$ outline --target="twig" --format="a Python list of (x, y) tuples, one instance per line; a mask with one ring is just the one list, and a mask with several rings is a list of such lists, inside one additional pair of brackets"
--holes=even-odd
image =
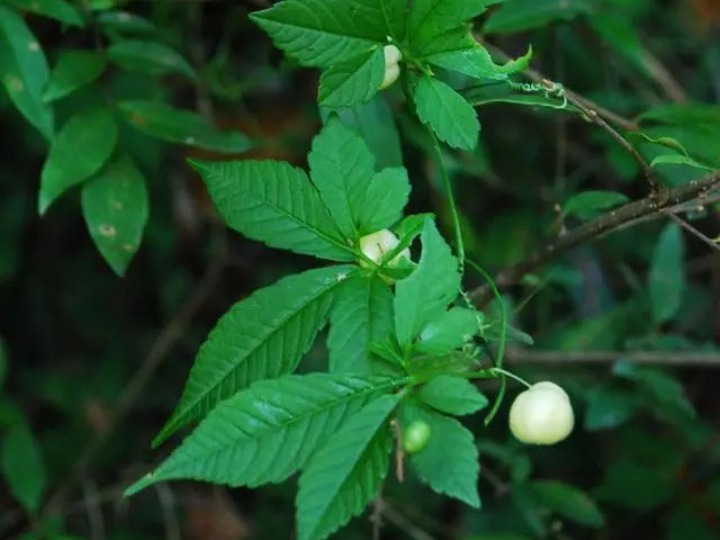
[(557, 364), (561, 365), (576, 364), (608, 364), (622, 359), (638, 364), (687, 366), (713, 368), (720, 368), (720, 353), (687, 351), (541, 351), (516, 348), (507, 351), (507, 360), (512, 363), (519, 364)]
[(370, 521), (372, 522), (373, 526), (373, 534), (372, 536), (373, 540), (380, 540), (381, 535), (382, 521), (382, 517), (384, 509), (385, 504), (380, 494), (375, 500), (373, 504), (373, 511), (370, 517)]
[(672, 212), (665, 211), (662, 213), (669, 217), (694, 236), (696, 237), (715, 250), (720, 250), (720, 246), (710, 238), (685, 220), (681, 218)]
[(403, 439), (402, 428), (398, 419), (396, 418), (391, 423), (396, 443), (395, 462), (396, 460), (396, 478), (401, 484), (404, 480), (404, 462)]
[(382, 511), (384, 516), (392, 523), (403, 531), (414, 540), (436, 540), (435, 538), (425, 531), (414, 524), (412, 521), (388, 504), (384, 504)]
[(45, 506), (44, 512), (49, 513), (59, 506), (66, 495), (75, 485), (78, 479), (116, 429), (121, 424), (140, 396), (144, 389), (177, 341), (182, 338), (188, 325), (202, 307), (213, 290), (225, 266), (226, 258), (224, 252), (212, 262), (190, 297), (156, 339), (144, 361), (122, 393), (109, 420), (107, 429), (97, 433), (84, 449), (66, 477), (50, 498)]
[(161, 506), (165, 525), (166, 540), (181, 540), (182, 536), (179, 522), (175, 508), (175, 498), (173, 493), (166, 483), (155, 484), (154, 487), (158, 495), (158, 499)]
[[(540, 249), (518, 264), (501, 271), (494, 280), (497, 287), (510, 285), (524, 275), (542, 266), (559, 255), (579, 245), (620, 229), (644, 218), (663, 216), (664, 210), (695, 199), (706, 200), (710, 193), (720, 188), (720, 170), (667, 191), (661, 201), (651, 195), (645, 198), (626, 204), (572, 230)], [(478, 306), (484, 305), (490, 297), (490, 289), (485, 285), (473, 290), (469, 295)]]
[(103, 514), (98, 501), (98, 490), (90, 477), (84, 476), (82, 480), (82, 488), (85, 507), (88, 519), (88, 523), (90, 531), (90, 538), (93, 540), (103, 540), (106, 538)]

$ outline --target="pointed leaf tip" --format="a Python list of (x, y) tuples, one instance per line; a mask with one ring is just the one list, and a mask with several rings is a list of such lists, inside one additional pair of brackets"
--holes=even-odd
[(123, 493), (123, 497), (127, 498), (135, 495), (146, 488), (155, 483), (152, 471), (135, 482), (125, 489)]
[(187, 158), (186, 161), (190, 167), (200, 173), (204, 172), (208, 169), (207, 162), (193, 158)]

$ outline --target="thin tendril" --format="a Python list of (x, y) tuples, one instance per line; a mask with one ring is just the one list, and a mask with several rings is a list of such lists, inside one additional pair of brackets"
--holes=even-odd
[(491, 371), (495, 373), (499, 373), (506, 376), (511, 378), (529, 388), (532, 386), (529, 382), (515, 374), (509, 371), (505, 370), (501, 368), (492, 368)]

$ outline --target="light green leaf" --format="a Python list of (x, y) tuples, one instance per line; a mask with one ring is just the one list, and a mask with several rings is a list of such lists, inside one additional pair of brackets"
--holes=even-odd
[(487, 0), (414, 0), (411, 4), (409, 19), (409, 31), (411, 39), (415, 41), (426, 41), (446, 31), (460, 26), (468, 20), (483, 13), (491, 2)]
[(368, 276), (357, 274), (347, 280), (339, 289), (330, 317), (330, 330), (327, 342), (329, 353), (329, 371), (336, 373), (370, 374), (374, 372), (372, 363), (373, 355), (370, 350), (370, 343), (387, 338), (392, 331), (392, 294), (387, 284), (376, 274)]
[(408, 424), (415, 420), (421, 420), (429, 424), (431, 435), (427, 448), (411, 456), (412, 469), (422, 481), (430, 486), (435, 492), (456, 498), (475, 508), (481, 507), (477, 488), (479, 472), (479, 458), (473, 435), (456, 420), (435, 412), (412, 402), (406, 402), (403, 411), (404, 424)]
[(148, 134), (163, 140), (179, 143), (187, 146), (225, 153), (241, 153), (252, 147), (251, 141), (244, 135), (236, 131), (219, 131), (204, 118), (196, 113), (176, 109), (166, 104), (157, 102), (132, 100), (119, 102), (118, 107), (127, 120), (135, 127)]
[(285, 0), (268, 9), (253, 13), (250, 18), (268, 33), (276, 46), (305, 66), (328, 67), (348, 61), (381, 45), (386, 45), (388, 36), (401, 40), (404, 26), (404, 7), (395, 0), (355, 0), (351, 2), (344, 0)]
[(236, 487), (241, 485), (253, 487), (268, 483), (281, 482), (295, 472), (303, 468), (329, 437), (371, 399), (394, 390), (403, 381), (384, 377), (321, 374), (317, 373), (308, 375), (289, 375), (276, 379), (256, 382), (218, 405), (207, 417), (159, 467), (128, 488), (126, 494), (133, 494), (150, 485), (164, 480), (179, 479), (199, 480)]
[(314, 138), (311, 151), (308, 157), (311, 178), (318, 190), (322, 199), (345, 237), (355, 240), (358, 234), (357, 227), (358, 221), (356, 217), (365, 203), (365, 195), (371, 178), (374, 174), (374, 159), (368, 147), (357, 133), (343, 124), (335, 117), (331, 117), (318, 135)]
[(574, 215), (583, 220), (591, 219), (598, 216), (603, 211), (621, 205), (629, 201), (628, 197), (621, 193), (610, 191), (585, 191), (571, 196), (564, 204), (562, 210), (564, 215)]
[(425, 61), (442, 68), (458, 72), (480, 80), (506, 80), (510, 74), (524, 71), (528, 67), (532, 52), (531, 48), (524, 56), (501, 65), (495, 64), (487, 50), (477, 43), (471, 48), (439, 53), (426, 57)]
[(152, 34), (157, 31), (157, 27), (149, 20), (136, 14), (125, 11), (105, 11), (97, 16), (97, 21), (104, 31), (111, 33), (140, 34)]
[(343, 425), (315, 455), (300, 478), (297, 499), (298, 540), (323, 540), (354, 516), (362, 512), (368, 502), (378, 495), (381, 484), (387, 473), (389, 456), (392, 445), (392, 436), (389, 424), (390, 417), (401, 399), (401, 394), (384, 396), (372, 402), (345, 421)]
[(144, 227), (148, 217), (148, 194), (143, 176), (128, 156), (121, 155), (110, 162), (93, 178), (83, 185), (81, 196), (83, 213), (89, 232), (99, 251), (111, 267), (121, 277), (140, 246)]
[(127, 70), (140, 72), (155, 75), (178, 74), (194, 80), (198, 77), (191, 65), (176, 51), (161, 43), (136, 39), (125, 39), (114, 42), (107, 50), (107, 55), (109, 59)]
[(75, 6), (63, 0), (2, 0), (3, 3), (10, 4), (17, 8), (62, 22), (71, 26), (85, 26), (84, 22)]
[(48, 67), (44, 53), (38, 41), (18, 14), (6, 7), (0, 5), (0, 79), (11, 100), (22, 115), (48, 139), (52, 138), (54, 129), (53, 125), (54, 121), (52, 109), (42, 102), (42, 94), (48, 80)]
[(529, 487), (538, 504), (545, 508), (549, 509), (578, 524), (594, 528), (602, 528), (605, 524), (605, 520), (600, 510), (594, 501), (584, 492), (567, 484), (555, 481), (535, 481), (530, 483)]
[(474, 106), (479, 106), (497, 103), (503, 103), (534, 108), (539, 107), (555, 109), (563, 109), (580, 114), (582, 113), (573, 106), (565, 102), (560, 96), (547, 94), (538, 92), (530, 94), (518, 91), (505, 84), (487, 84), (469, 88), (463, 91), (463, 96)]
[(417, 395), (419, 400), (438, 411), (453, 415), (465, 415), (472, 414), (486, 407), (489, 403), (487, 398), (470, 382), (465, 378), (448, 375), (442, 375), (432, 380), (421, 388)]
[(560, 20), (568, 21), (578, 16), (590, 14), (593, 10), (590, 4), (585, 0), (505, 0), (498, 10), (494, 11), (483, 28), (484, 32), (488, 34), (512, 34), (536, 28), (544, 27), (553, 22)]
[(673, 319), (680, 306), (686, 285), (684, 265), (683, 266), (685, 250), (682, 233), (678, 225), (674, 223), (668, 223), (662, 231), (653, 252), (648, 282), (651, 302), (653, 319), (656, 324), (661, 324)]
[(379, 46), (375, 49), (359, 55), (342, 63), (334, 64), (321, 75), (318, 99), (321, 105), (334, 108), (348, 107), (366, 102), (377, 93), (384, 77), (385, 71), (385, 64), (383, 48)]
[(440, 355), (446, 354), (468, 342), (479, 331), (479, 326), (476, 313), (472, 310), (466, 308), (456, 307), (441, 314), (436, 318), (427, 323), (422, 330), (417, 341), (414, 345), (414, 349), (419, 352)]
[(448, 85), (434, 78), (423, 76), (419, 81), (414, 90), (413, 97), (417, 113), (421, 121), (432, 129), (438, 137), (452, 147), (468, 150), (472, 150), (477, 144), (480, 128), (476, 113), (471, 105), (459, 94)]
[(325, 324), (335, 290), (355, 267), (348, 266), (332, 266), (285, 277), (274, 285), (256, 291), (249, 297), (235, 304), (217, 323), (198, 353), (183, 394), (175, 411), (152, 443), (158, 445), (182, 426), (204, 416), (218, 403), (258, 380), (273, 378), (292, 372), (313, 342), (317, 333)]
[(398, 167), (384, 169), (373, 175), (365, 192), (363, 201), (355, 207), (358, 229), (361, 236), (389, 227), (401, 219), (404, 207), (407, 203), (411, 189), (406, 169)]
[(396, 283), (396, 293), (394, 303), (396, 333), (400, 345), (405, 348), (418, 336), (425, 325), (442, 314), (446, 306), (458, 295), (460, 284), (460, 276), (457, 259), (453, 256), (450, 249), (438, 232), (435, 223), (426, 219), (421, 236), (423, 248), (419, 264), (409, 277)]
[(650, 164), (651, 167), (656, 167), (659, 165), (685, 165), (708, 171), (714, 171), (714, 168), (703, 164), (687, 156), (679, 154), (666, 154), (655, 157)]
[(303, 171), (284, 162), (246, 160), (242, 161), (208, 162), (191, 162), (203, 178), (216, 207), (229, 226), (252, 239), (264, 242), (269, 246), (338, 261), (351, 261), (357, 257), (330, 216), (327, 208)]
[(78, 50), (71, 50), (67, 49), (60, 51), (57, 62), (52, 72), (47, 86), (42, 97), (43, 101), (47, 103), (64, 97), (94, 81), (102, 74), (106, 66), (106, 60), (104, 56), (94, 51)]
[(10, 429), (4, 436), (2, 442), (2, 471), (5, 477), (10, 492), (26, 511), (33, 512), (39, 509), (46, 483), (45, 468), (39, 445), (27, 423), (23, 420)]
[(116, 145), (117, 139), (117, 127), (114, 119), (108, 110), (101, 108), (94, 108), (82, 112), (72, 117), (62, 128), (52, 143), (48, 157), (42, 169), (38, 208), (41, 215), (61, 195), (70, 188), (86, 180), (98, 171), (110, 157)]

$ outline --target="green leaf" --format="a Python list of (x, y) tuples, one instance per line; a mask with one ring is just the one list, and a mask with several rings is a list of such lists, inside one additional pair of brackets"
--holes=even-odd
[(471, 151), (477, 144), (480, 128), (476, 113), (471, 105), (459, 94), (448, 85), (434, 78), (423, 76), (419, 81), (414, 90), (413, 98), (418, 116), (423, 123), (431, 128), (440, 139), (452, 147)]
[(417, 394), (418, 399), (427, 405), (441, 412), (453, 415), (465, 415), (472, 414), (486, 407), (489, 403), (487, 398), (470, 382), (464, 378), (448, 375), (441, 375), (422, 387)]
[(253, 13), (250, 18), (270, 35), (276, 46), (305, 66), (328, 67), (345, 62), (387, 43), (387, 36), (393, 37), (396, 41), (402, 39), (405, 14), (403, 4), (394, 0), (354, 0), (350, 2), (343, 0), (285, 0), (268, 9)]
[(48, 80), (48, 66), (42, 48), (21, 17), (12, 10), (0, 5), (0, 79), (14, 105), (24, 117), (48, 139), (52, 138), (54, 129), (53, 110), (42, 101), (42, 94)]
[(385, 64), (383, 48), (378, 46), (374, 49), (341, 63), (335, 64), (324, 72), (320, 78), (320, 82), (318, 99), (321, 105), (334, 108), (348, 107), (366, 102), (376, 94), (384, 78), (385, 70)]
[(480, 80), (506, 80), (510, 74), (521, 72), (528, 68), (532, 53), (532, 48), (524, 56), (501, 65), (495, 64), (487, 50), (479, 44), (475, 44), (472, 48), (439, 53), (426, 57), (425, 61), (442, 68), (458, 72)]
[(494, 11), (483, 28), (485, 34), (512, 34), (532, 29), (544, 27), (553, 22), (560, 20), (568, 21), (578, 16), (592, 13), (592, 6), (585, 0), (505, 0), (498, 10)]
[(486, 84), (466, 89), (463, 93), (464, 97), (474, 106), (479, 106), (497, 103), (506, 103), (514, 105), (536, 108), (540, 107), (554, 109), (562, 109), (581, 114), (581, 112), (572, 105), (567, 103), (560, 97), (546, 92), (528, 93), (524, 93), (509, 86), (504, 84)]
[(414, 345), (414, 349), (419, 352), (440, 355), (446, 354), (468, 342), (478, 332), (479, 324), (476, 313), (472, 310), (466, 308), (456, 307), (443, 313), (437, 318), (430, 321), (422, 330), (417, 341)]
[(114, 119), (110, 112), (103, 108), (93, 108), (82, 112), (74, 116), (65, 124), (52, 142), (49, 155), (42, 169), (38, 208), (41, 215), (61, 195), (70, 188), (86, 180), (98, 171), (110, 157), (116, 145), (117, 139), (117, 127)]
[(444, 32), (460, 26), (469, 19), (473, 18), (483, 13), (491, 2), (487, 0), (414, 0), (411, 4), (409, 19), (409, 33), (412, 40), (417, 41), (427, 41)]
[(128, 488), (126, 494), (132, 494), (154, 483), (174, 479), (193, 479), (236, 487), (241, 485), (253, 487), (268, 483), (280, 482), (305, 466), (315, 453), (339, 428), (371, 399), (395, 389), (403, 381), (384, 377), (321, 374), (317, 373), (308, 375), (289, 375), (276, 379), (256, 382), (218, 405), (207, 417), (159, 467)]
[(381, 484), (387, 473), (389, 455), (392, 445), (392, 436), (388, 420), (401, 399), (401, 394), (383, 396), (367, 405), (357, 413), (345, 421), (343, 425), (315, 455), (300, 478), (297, 499), (298, 540), (323, 540), (351, 518), (361, 513), (369, 501), (378, 495)]
[(163, 140), (222, 153), (241, 153), (252, 147), (251, 141), (244, 135), (236, 131), (219, 131), (204, 118), (196, 113), (176, 109), (166, 104), (157, 102), (132, 100), (119, 102), (118, 107), (128, 122), (140, 130), (150, 135)]
[(362, 202), (356, 207), (358, 228), (361, 236), (389, 227), (399, 221), (402, 217), (403, 210), (408, 200), (411, 188), (406, 169), (401, 167), (385, 168), (372, 176)]
[(329, 353), (329, 371), (336, 373), (370, 374), (374, 372), (372, 364), (373, 356), (370, 350), (370, 344), (375, 341), (380, 341), (388, 337), (392, 331), (392, 294), (387, 284), (377, 274), (365, 275), (357, 274), (345, 281), (338, 291), (330, 318), (330, 330), (327, 342)]
[(602, 528), (605, 524), (605, 519), (595, 502), (584, 492), (567, 484), (555, 481), (533, 481), (529, 486), (538, 503), (543, 507), (555, 512), (578, 524), (594, 528)]
[(417, 420), (425, 421), (430, 427), (431, 436), (427, 447), (420, 452), (411, 456), (412, 469), (422, 481), (430, 486), (435, 492), (456, 498), (475, 508), (481, 507), (477, 487), (479, 472), (478, 450), (475, 444), (473, 435), (456, 420), (417, 405), (413, 402), (406, 402), (403, 411), (404, 424)]
[(19, 9), (56, 20), (72, 26), (85, 26), (84, 22), (75, 6), (63, 0), (2, 0), (3, 3), (9, 4)]
[(638, 407), (638, 401), (634, 393), (617, 388), (605, 386), (599, 386), (591, 392), (585, 414), (584, 427), (586, 431), (595, 431), (615, 428), (623, 424), (630, 419)]
[(325, 324), (335, 290), (355, 267), (334, 266), (317, 269), (286, 277), (273, 285), (256, 291), (249, 297), (235, 304), (218, 322), (198, 352), (183, 394), (175, 411), (153, 442), (157, 446), (179, 428), (205, 415), (218, 403), (258, 380), (273, 378), (292, 372), (312, 344), (317, 333)]
[(621, 193), (610, 191), (584, 191), (576, 194), (570, 197), (564, 204), (562, 209), (564, 215), (574, 215), (583, 220), (587, 220), (596, 217), (603, 211), (623, 204), (629, 201), (628, 197)]
[(21, 421), (9, 430), (4, 436), (2, 442), (2, 469), (9, 489), (14, 498), (29, 512), (34, 512), (39, 509), (46, 483), (46, 477), (44, 464), (39, 445), (26, 421)]
[(656, 167), (659, 165), (686, 165), (706, 171), (714, 171), (713, 167), (701, 163), (687, 156), (676, 154), (666, 154), (655, 157), (651, 162), (650, 167)]
[(418, 335), (426, 324), (441, 315), (447, 305), (458, 295), (460, 284), (460, 276), (457, 259), (453, 256), (450, 249), (438, 232), (435, 223), (426, 219), (421, 236), (423, 248), (418, 266), (409, 277), (396, 283), (396, 293), (394, 303), (396, 335), (401, 346), (406, 349)]
[[(394, 167), (402, 165), (402, 155), (399, 136), (391, 110), (387, 103), (381, 94), (376, 94), (370, 101), (337, 111), (337, 115), (344, 124), (358, 132), (369, 147), (374, 155), (377, 165), (381, 167)], [(322, 108), (321, 113), (325, 122), (331, 112), (329, 108)]]
[(128, 34), (152, 34), (157, 31), (157, 27), (149, 20), (136, 14), (125, 11), (106, 11), (97, 15), (97, 20), (102, 29), (107, 32), (114, 33), (116, 32)]
[(308, 157), (311, 178), (337, 225), (345, 237), (355, 240), (358, 236), (356, 215), (364, 204), (365, 195), (371, 178), (374, 174), (374, 159), (368, 147), (357, 133), (343, 124), (335, 117), (331, 117), (318, 135), (313, 140), (312, 149)]
[(121, 155), (110, 162), (93, 178), (83, 185), (81, 197), (83, 214), (90, 234), (101, 254), (115, 272), (121, 277), (140, 246), (144, 227), (148, 217), (148, 194), (143, 176), (128, 156)]
[(154, 75), (178, 74), (193, 80), (198, 77), (192, 67), (179, 53), (165, 45), (157, 42), (137, 39), (125, 39), (114, 42), (107, 50), (108, 58), (125, 69)]
[(0, 336), (0, 389), (5, 381), (7, 373), (8, 367), (8, 357), (4, 340)]
[(349, 246), (331, 217), (319, 194), (311, 184), (305, 172), (284, 162), (246, 160), (242, 161), (210, 162), (192, 162), (203, 178), (216, 207), (229, 226), (252, 239), (264, 242), (269, 246), (338, 261), (350, 261), (356, 258), (353, 249)]
[(52, 72), (47, 86), (42, 97), (43, 101), (47, 103), (64, 97), (94, 81), (102, 74), (106, 66), (106, 60), (104, 56), (94, 51), (78, 50), (61, 50), (57, 62)]
[(668, 223), (662, 231), (653, 252), (648, 282), (651, 302), (653, 319), (656, 324), (662, 324), (672, 319), (680, 307), (685, 288), (684, 254), (685, 250), (682, 232), (676, 223)]

